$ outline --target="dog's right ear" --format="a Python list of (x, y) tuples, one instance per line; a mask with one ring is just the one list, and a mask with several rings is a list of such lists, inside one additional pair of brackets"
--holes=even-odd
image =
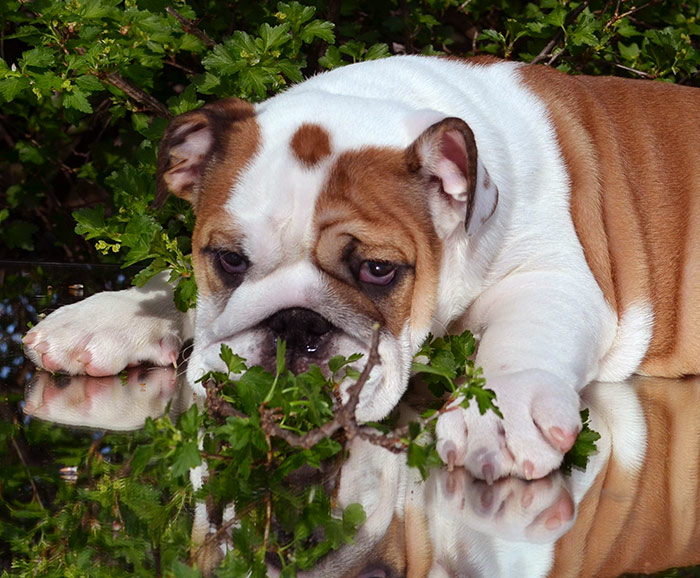
[(157, 190), (153, 205), (157, 207), (163, 204), (171, 192), (196, 206), (205, 170), (217, 150), (224, 152), (227, 137), (235, 124), (255, 116), (253, 105), (239, 99), (232, 98), (208, 104), (201, 108), (176, 117), (169, 125), (160, 143), (158, 151)]

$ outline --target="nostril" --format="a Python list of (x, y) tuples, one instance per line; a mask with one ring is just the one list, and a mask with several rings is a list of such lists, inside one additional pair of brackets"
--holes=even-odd
[(331, 330), (332, 326), (326, 319), (319, 315), (314, 313), (312, 318), (309, 319), (308, 328), (308, 332), (313, 335), (318, 336), (324, 335), (326, 333)]
[(331, 323), (319, 314), (311, 310), (303, 308), (290, 308), (279, 311), (271, 316), (265, 321), (265, 325), (278, 337), (286, 342), (288, 349), (302, 350), (306, 353), (315, 354), (321, 346), (320, 338), (331, 331), (333, 327)]

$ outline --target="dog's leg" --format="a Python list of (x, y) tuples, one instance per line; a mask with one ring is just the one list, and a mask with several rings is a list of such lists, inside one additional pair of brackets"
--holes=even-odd
[(167, 281), (168, 272), (156, 276), (143, 286), (120, 291), (99, 293), (77, 303), (62, 307), (50, 314), (24, 336), (24, 352), (38, 366), (53, 372), (99, 376), (114, 375), (130, 365), (147, 362), (167, 366), (175, 362), (182, 343), (192, 337), (192, 314), (179, 312), (173, 303), (173, 289)]
[(468, 409), (457, 409), (443, 414), (437, 424), (438, 450), (443, 460), (450, 465), (465, 466), (477, 477), (491, 481), (507, 475), (516, 475), (529, 479), (543, 477), (560, 465), (563, 454), (571, 448), (581, 427), (578, 390), (595, 377), (599, 361), (610, 344), (615, 328), (615, 317), (600, 293), (586, 286), (586, 281), (568, 272), (542, 271), (513, 274), (481, 295), (469, 311), (469, 326), (482, 329), (475, 363), (483, 367), (488, 387), (495, 391), (503, 419), (491, 412), (481, 415), (473, 401)]

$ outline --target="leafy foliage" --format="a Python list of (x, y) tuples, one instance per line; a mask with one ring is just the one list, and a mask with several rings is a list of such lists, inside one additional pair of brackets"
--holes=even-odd
[[(138, 281), (168, 266), (185, 276), (178, 294), (181, 308), (193, 303), (194, 290), (187, 253), (192, 217), (184, 203), (174, 199), (158, 213), (148, 208), (153, 197), (156, 147), (169, 117), (201, 106), (206, 100), (229, 95), (258, 101), (318, 71), (397, 53), (449, 54), (463, 56), (483, 53), (556, 66), (573, 73), (618, 74), (697, 84), (700, 0), (685, 2), (623, 2), (543, 0), (532, 2), (470, 0), (393, 1), (311, 0), (273, 3), (195, 2), (152, 0), (39, 0), (29, 3), (18, 0), (0, 0), (0, 20), (4, 37), (0, 47), (0, 138), (5, 146), (0, 147), (0, 257), (26, 258), (27, 252), (39, 250), (47, 259), (140, 263), (148, 267)], [(74, 235), (73, 212), (79, 224)]]

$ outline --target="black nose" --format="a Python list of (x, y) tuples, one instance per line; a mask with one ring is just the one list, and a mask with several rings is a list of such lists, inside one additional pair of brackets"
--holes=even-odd
[(321, 345), (323, 336), (330, 332), (333, 327), (331, 323), (319, 314), (311, 310), (297, 307), (281, 310), (271, 316), (265, 321), (265, 325), (279, 338), (285, 341), (288, 351), (293, 350), (299, 353), (310, 355), (315, 354)]

